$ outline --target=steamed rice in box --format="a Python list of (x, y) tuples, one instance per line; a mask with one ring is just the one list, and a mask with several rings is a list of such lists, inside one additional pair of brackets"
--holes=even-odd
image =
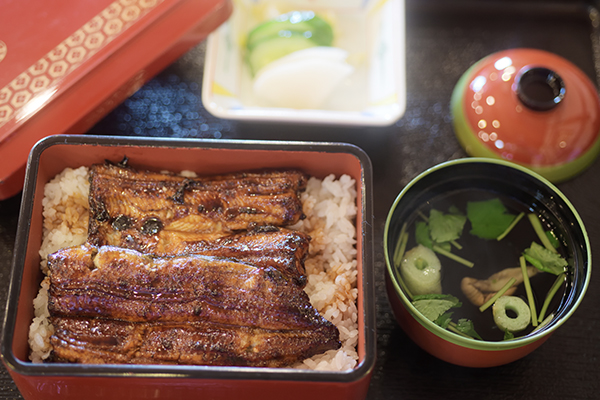
[[(306, 190), (301, 194), (302, 210), (307, 217), (289, 228), (308, 234), (311, 238), (308, 256), (304, 263), (307, 280), (304, 289), (312, 305), (322, 317), (334, 324), (338, 330), (341, 348), (316, 355), (294, 364), (295, 368), (330, 370), (347, 370), (355, 367), (358, 359), (357, 351), (358, 333), (356, 300), (358, 292), (356, 285), (357, 280), (355, 239), (356, 195), (355, 181), (344, 174), (337, 179), (333, 175), (321, 180), (313, 177), (308, 180)], [(89, 207), (88, 199), (89, 189), (89, 168), (81, 167), (77, 169), (67, 168), (46, 185), (44, 193), (44, 227), (43, 242), (40, 250), (42, 271), (48, 275), (47, 260), (49, 255), (62, 248), (80, 245), (87, 240)], [(34, 301), (35, 317), (30, 329), (31, 360), (36, 363), (51, 358), (52, 350), (50, 339), (54, 332), (47, 305), (49, 280), (46, 276)], [(195, 174), (185, 170), (182, 175), (193, 178)]]

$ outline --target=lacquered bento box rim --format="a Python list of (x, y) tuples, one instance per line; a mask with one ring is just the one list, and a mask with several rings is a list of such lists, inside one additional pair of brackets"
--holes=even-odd
[[(145, 138), (87, 135), (53, 135), (40, 140), (31, 150), (27, 166), (18, 226), (2, 333), (1, 356), (6, 367), (13, 373), (24, 375), (99, 377), (183, 378), (300, 381), (343, 383), (356, 382), (368, 377), (374, 368), (376, 354), (376, 329), (374, 312), (366, 314), (366, 310), (375, 310), (374, 275), (373, 271), (372, 192), (372, 167), (370, 159), (365, 151), (353, 144), (336, 142), (278, 141), (211, 139), (187, 139)], [(354, 369), (347, 371), (329, 371), (244, 367), (141, 365), (85, 365), (63, 364), (34, 364), (17, 359), (12, 350), (12, 341), (9, 335), (15, 328), (19, 295), (22, 279), (30, 221), (34, 205), (26, 200), (36, 191), (36, 181), (41, 154), (47, 149), (57, 145), (129, 146), (150, 147), (261, 150), (275, 150), (350, 154), (358, 160), (361, 172), (361, 199), (363, 218), (362, 226), (363, 266), (363, 308), (365, 351), (363, 359)]]
[[(577, 309), (586, 293), (591, 277), (592, 258), (590, 241), (581, 217), (569, 199), (551, 182), (536, 172), (525, 167), (509, 161), (497, 159), (480, 157), (469, 157), (444, 162), (434, 166), (422, 172), (408, 183), (396, 198), (387, 215), (384, 230), (384, 254), (386, 265), (386, 271), (395, 290), (404, 306), (420, 325), (434, 334), (456, 345), (472, 349), (490, 351), (499, 351), (517, 348), (528, 345), (549, 335), (565, 322)], [(583, 286), (580, 294), (567, 313), (558, 320), (552, 321), (550, 326), (542, 328), (537, 334), (502, 342), (493, 342), (481, 341), (460, 336), (447, 331), (431, 321), (425, 318), (417, 311), (403, 292), (395, 276), (393, 268), (389, 260), (388, 238), (392, 223), (392, 217), (399, 203), (409, 189), (424, 177), (437, 171), (454, 165), (467, 164), (476, 164), (478, 163), (494, 164), (514, 169), (539, 181), (563, 201), (573, 215), (582, 233), (585, 243), (585, 250), (588, 263), (586, 273), (583, 278)]]

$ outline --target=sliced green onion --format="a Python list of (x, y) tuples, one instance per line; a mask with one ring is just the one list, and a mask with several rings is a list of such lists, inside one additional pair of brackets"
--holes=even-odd
[[(401, 229), (396, 245), (393, 257), (393, 262), (396, 267), (398, 267), (400, 263), (404, 253), (406, 245), (407, 237), (406, 231), (407, 225), (408, 224), (404, 223)], [(403, 241), (404, 242), (404, 246), (402, 246)], [(406, 236), (406, 241), (405, 239)]]
[(536, 214), (530, 213), (528, 217), (537, 235), (544, 246), (549, 250), (557, 254), (557, 251), (552, 244), (548, 238), (543, 227), (542, 226), (541, 222)]
[(460, 250), (464, 247), (463, 246), (459, 244), (456, 240), (454, 240), (450, 241), (451, 244), (455, 246), (458, 250)]
[(524, 215), (524, 212), (522, 212), (516, 217), (515, 217), (511, 223), (502, 234), (501, 234), (495, 239), (498, 241), (502, 240), (514, 227), (520, 221)]
[(474, 263), (454, 254), (444, 249), (437, 245), (434, 245), (433, 248), (434, 251), (445, 256), (470, 268), (474, 267)]
[(480, 307), (479, 306), (479, 310), (482, 312), (486, 310), (488, 308), (500, 297), (516, 282), (516, 278), (511, 278), (496, 294)]
[(397, 279), (402, 289), (405, 293), (409, 300), (412, 301), (414, 297), (414, 296), (404, 281), (399, 271), (398, 271), (397, 275)]
[(397, 279), (400, 285), (411, 302), (414, 296), (408, 288), (401, 275), (400, 270), (400, 265), (405, 252), (406, 247), (408, 240), (409, 235), (406, 231), (406, 224), (404, 224), (399, 235), (396, 247), (393, 258), (393, 264), (397, 271)]
[(563, 274), (558, 275), (555, 281), (547, 294), (538, 319), (538, 322), (541, 322), (543, 319), (550, 303), (556, 293), (562, 284), (565, 278), (565, 273), (561, 273)]
[(401, 241), (398, 247), (399, 249), (398, 253), (397, 258), (394, 259), (394, 266), (399, 267), (402, 261), (406, 248), (408, 240), (408, 233), (405, 233), (403, 236)]
[(428, 222), (429, 219), (422, 211), (418, 210), (417, 213), (425, 222)]
[(526, 265), (525, 259), (522, 255), (519, 259), (525, 288), (531, 313), (532, 325), (535, 327), (538, 323), (535, 302), (532, 292)]
[(397, 279), (401, 287), (407, 296), (410, 301), (412, 301), (414, 297), (412, 293), (408, 288), (406, 284), (402, 278), (400, 273), (397, 274)]
[(400, 245), (402, 248), (401, 252), (399, 253), (398, 262), (394, 261), (395, 265), (395, 267), (398, 271), (397, 276), (399, 282), (405, 292), (411, 301), (413, 297), (413, 296), (411, 292), (408, 288), (403, 279), (400, 272), (400, 267), (405, 251), (406, 246), (408, 239), (408, 233), (404, 233), (403, 239)]
[(539, 330), (549, 324), (549, 322), (553, 319), (554, 315), (555, 314), (551, 314), (543, 320), (531, 333), (533, 333)]

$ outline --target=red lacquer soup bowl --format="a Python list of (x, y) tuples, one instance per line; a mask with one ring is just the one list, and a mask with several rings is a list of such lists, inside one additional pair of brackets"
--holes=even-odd
[[(589, 240), (583, 222), (569, 200), (550, 182), (531, 170), (507, 161), (484, 158), (465, 158), (442, 163), (425, 171), (409, 183), (396, 198), (386, 220), (384, 238), (386, 265), (386, 287), (388, 297), (398, 323), (412, 340), (424, 350), (440, 359), (457, 365), (471, 367), (490, 367), (510, 363), (527, 355), (537, 348), (575, 312), (587, 289), (591, 272), (591, 253)], [(492, 196), (502, 196), (512, 202), (522, 204), (527, 213), (539, 215), (542, 220), (552, 225), (558, 233), (560, 244), (565, 250), (568, 265), (564, 268), (564, 275), (548, 275), (549, 282), (560, 282), (564, 289), (563, 296), (553, 296), (554, 306), (539, 323), (529, 322), (529, 330), (514, 334), (514, 338), (502, 337), (503, 331), (496, 331), (500, 336), (464, 336), (425, 316), (416, 306), (417, 293), (412, 295), (406, 277), (399, 266), (408, 255), (398, 255), (397, 250), (405, 231), (414, 236), (411, 223), (429, 214), (421, 210), (441, 197), (465, 193), (482, 193)], [(510, 267), (519, 267), (520, 247), (514, 245), (516, 254), (513, 265), (506, 265), (505, 261), (497, 261), (498, 253), (487, 259), (487, 263), (474, 264), (471, 269), (461, 264), (455, 264), (443, 254), (437, 254), (441, 264), (441, 294), (452, 294), (462, 301), (460, 307), (455, 309), (452, 321), (457, 323), (462, 307), (474, 307), (462, 292), (462, 286), (453, 293), (446, 293), (450, 276), (462, 268), (461, 274), (475, 276), (483, 264), (499, 263), (497, 270)], [(493, 335), (496, 328), (490, 307), (476, 313), (488, 313), (484, 320), (472, 320), (476, 331), (488, 323)], [(530, 229), (528, 217), (520, 219), (508, 235), (518, 235), (518, 230)], [(550, 291), (544, 290), (533, 302), (537, 315), (542, 314), (544, 295)], [(467, 259), (473, 255), (452, 247), (451, 253)], [(479, 242), (483, 248), (492, 249), (497, 239), (492, 239), (490, 243)], [(529, 280), (532, 287), (542, 274), (538, 273)], [(459, 243), (471, 228), (465, 227)], [(526, 297), (515, 292), (514, 297)], [(419, 210), (422, 215), (415, 216)]]

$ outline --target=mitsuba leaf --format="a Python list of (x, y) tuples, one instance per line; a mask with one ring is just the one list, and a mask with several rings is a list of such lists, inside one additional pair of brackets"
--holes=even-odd
[(451, 205), (448, 210), (448, 211), (450, 214), (463, 215), (459, 208), (454, 205)]
[(551, 273), (555, 275), (559, 275), (564, 272), (565, 267), (568, 266), (567, 261), (559, 254), (549, 250), (535, 242), (532, 242), (531, 246), (525, 250), (523, 254), (525, 259), (540, 271)]
[(484, 239), (495, 239), (507, 229), (516, 216), (507, 212), (506, 208), (499, 198), (494, 198), (489, 200), (473, 202), (467, 202), (467, 215), (472, 227), (470, 233)]
[(514, 334), (508, 330), (505, 330), (503, 340), (509, 340), (514, 339)]
[(419, 295), (414, 297), (412, 302), (416, 309), (424, 315), (425, 317), (434, 322), (447, 311), (452, 308), (460, 307), (462, 304), (457, 298), (451, 295), (437, 294), (427, 294), (425, 295)]
[(478, 339), (482, 340), (481, 336), (475, 331), (474, 326), (472, 321), (467, 319), (459, 319), (456, 326), (456, 329), (463, 333), (472, 337)]
[(430, 212), (428, 225), (429, 225), (431, 239), (437, 243), (442, 243), (451, 241), (460, 238), (467, 217), (457, 212), (459, 210), (454, 210), (454, 213), (445, 214), (437, 210), (433, 209)]
[(453, 312), (446, 312), (439, 317), (434, 321), (433, 322), (443, 328), (446, 329), (450, 323), (452, 319)]
[(415, 238), (417, 243), (429, 248), (432, 249), (434, 245), (440, 246), (442, 248), (447, 251), (451, 251), (451, 244), (448, 242), (439, 243), (433, 240), (431, 236), (431, 231), (428, 223), (421, 221), (415, 222)]
[(422, 221), (418, 221), (415, 225), (415, 238), (417, 242), (422, 245), (431, 249), (433, 248), (433, 243), (430, 234), (428, 224)]
[(461, 306), (462, 304), (459, 299), (452, 295), (448, 294), (441, 294), (433, 293), (431, 294), (426, 294), (418, 295), (414, 296), (413, 300), (417, 301), (420, 300), (447, 300), (458, 306)]

